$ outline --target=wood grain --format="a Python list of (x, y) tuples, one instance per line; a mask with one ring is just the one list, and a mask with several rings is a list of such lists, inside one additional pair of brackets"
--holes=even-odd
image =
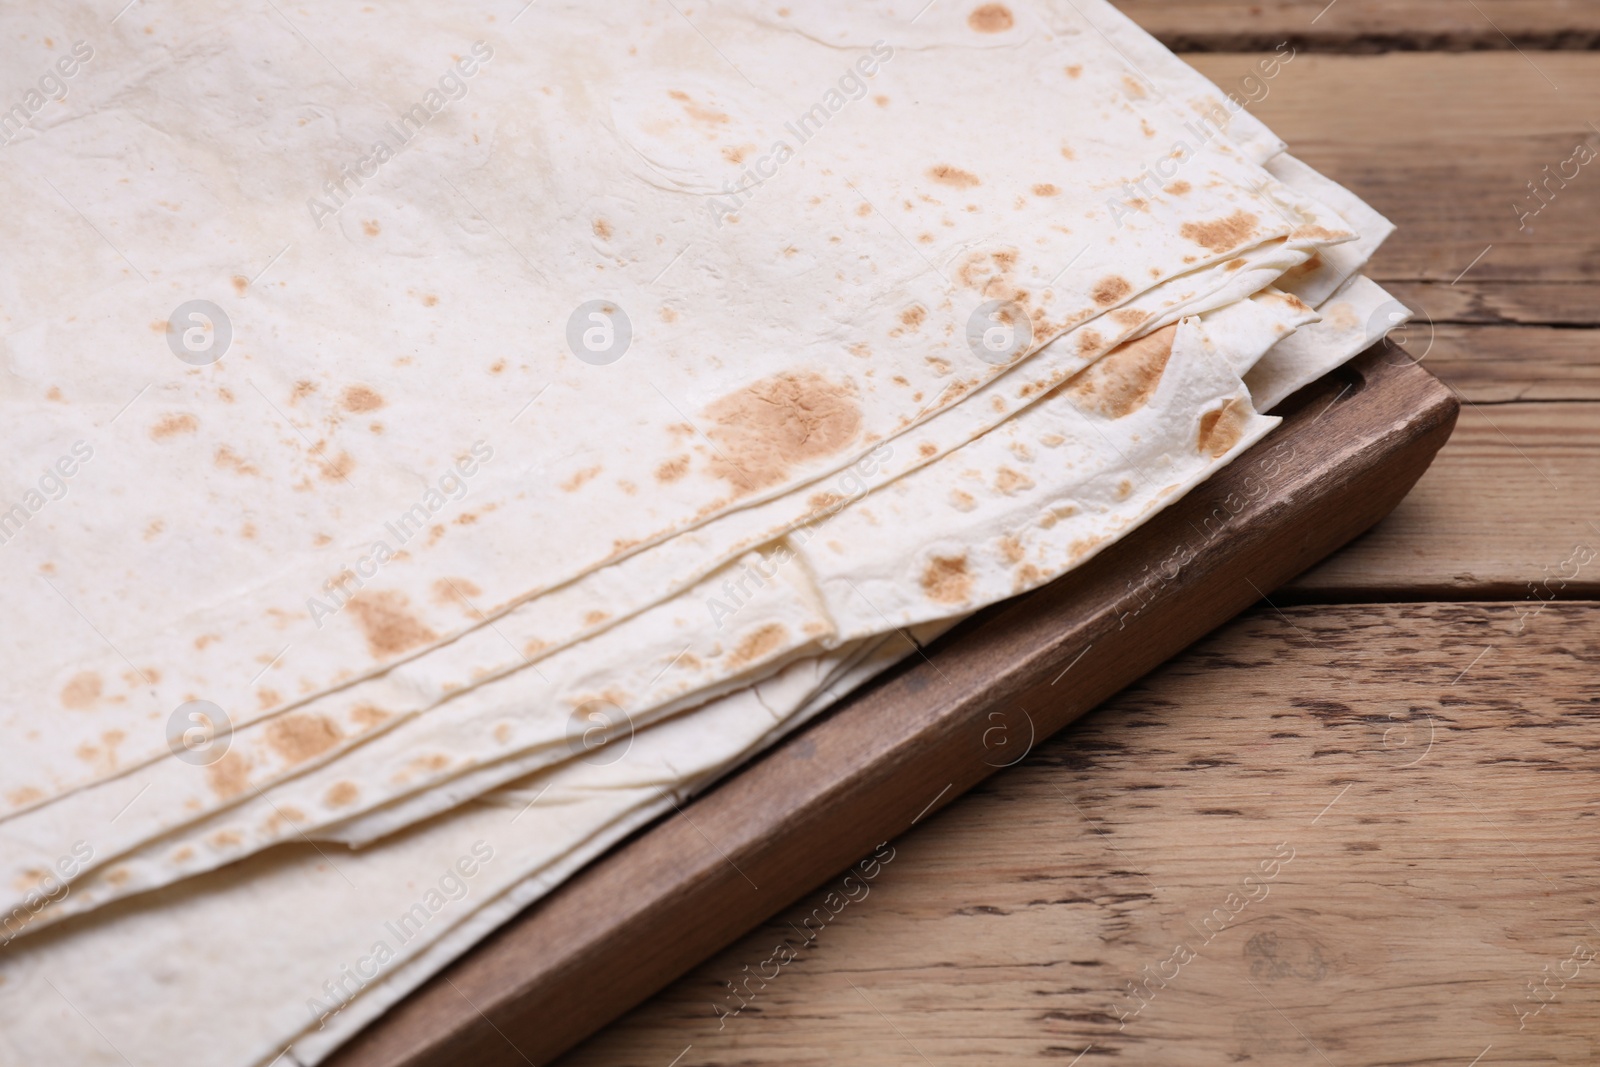
[(1117, 6), (1174, 50), (1219, 51), (1271, 50), (1287, 39), (1300, 48), (1365, 53), (1391, 50), (1588, 49), (1600, 44), (1600, 10), (1583, 0), (1408, 0), (1330, 0), (1115, 0)]
[[(1600, 98), (1600, 54), (1301, 56), (1285, 68), (1254, 111), (1290, 142), (1296, 153), (1369, 200), (1399, 227), (1369, 271), (1418, 312), (1418, 323), (1407, 328), (1406, 347), (1467, 402), (1458, 432), (1413, 495), (1373, 532), (1293, 584), (1284, 598), (1302, 601), (1498, 597), (1519, 600), (1600, 595), (1595, 567), (1564, 582), (1561, 567), (1576, 552), (1600, 542), (1600, 366), (1600, 242), (1587, 222), (1600, 210), (1600, 161), (1589, 165), (1522, 231), (1512, 207), (1525, 185), (1568, 156), (1579, 141), (1600, 147), (1593, 101)], [(1222, 85), (1254, 66), (1255, 56), (1188, 56)]]
[(689, 806), (588, 868), (360, 1035), (331, 1062), (343, 1067), (540, 1062), (560, 1052), (879, 843), (889, 839), (1013, 759), (1017, 736), (1047, 736), (1378, 520), (1405, 494), (1450, 432), (1457, 408), (1452, 397), (1421, 370), (1372, 353), (1312, 389), (1276, 434), (1086, 567), (1042, 589), (989, 610)]
[(1464, 407), (1455, 435), (1409, 497), (1370, 533), (1289, 585), (1282, 598), (1288, 602), (1410, 599), (1506, 599), (1519, 602), (1600, 597), (1600, 563), (1580, 564), (1585, 554), (1600, 547), (1600, 404), (1515, 404)]
[[(812, 939), (795, 931), (842, 883), (836, 877), (561, 1061), (561, 1067), (664, 1067), (692, 1044), (677, 1067), (752, 1064), (978, 1067), (1017, 1062), (1083, 1063), (1396, 1065), (1592, 1064), (1600, 1057), (1600, 958), (1558, 977), (1577, 944), (1600, 949), (1600, 813), (1593, 784), (1600, 769), (1600, 709), (1593, 686), (1600, 655), (1600, 604), (1564, 604), (1524, 621), (1511, 605), (1390, 605), (1259, 609), (1215, 634), (892, 845), (895, 858)], [(739, 1007), (725, 983), (742, 983), (786, 941), (798, 955), (768, 980), (749, 981), (747, 1008), (719, 1021), (712, 1004)], [(1283, 846), (1293, 857), (1268, 879), (1260, 869)], [(1176, 969), (1167, 963), (1180, 943), (1197, 955)]]
[[(1544, 181), (1546, 165), (1557, 171), (1581, 142), (1600, 147), (1600, 133), (1590, 123), (1600, 122), (1600, 53), (1505, 53), (1458, 54), (1399, 54), (1365, 57), (1300, 55), (1267, 84), (1267, 96), (1250, 107), (1308, 163), (1351, 188), (1397, 224), (1400, 230), (1376, 256), (1370, 272), (1376, 280), (1451, 282), (1596, 283), (1600, 277), (1591, 220), (1600, 208), (1600, 159), (1576, 169), (1577, 177), (1562, 188), (1551, 185), (1552, 201), (1523, 229), (1515, 206), (1534, 204), (1526, 183)], [(1225, 89), (1235, 87), (1260, 56), (1193, 55), (1184, 57)]]

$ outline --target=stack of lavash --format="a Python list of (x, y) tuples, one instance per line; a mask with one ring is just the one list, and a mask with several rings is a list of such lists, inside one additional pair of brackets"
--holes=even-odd
[(84, 40), (93, 56), (4, 149), (4, 431), (11, 471), (0, 517), (0, 591), (14, 621), (1, 652), (0, 1063), (310, 1064), (570, 872), (971, 612), (1080, 566), (1273, 430), (1276, 403), (1369, 345), (1404, 313), (1358, 271), (1392, 227), (1361, 201), (1298, 161), (1239, 105), (1102, 2), (843, 4), (507, 3), (294, 9), (171, 1), (119, 15), (67, 0), (7, 18), (9, 67), (28, 72)]

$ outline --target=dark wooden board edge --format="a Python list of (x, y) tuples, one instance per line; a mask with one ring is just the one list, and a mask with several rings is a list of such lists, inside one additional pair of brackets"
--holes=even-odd
[(1016, 758), (1001, 748), (992, 714), (1042, 740), (1374, 525), (1396, 505), (1424, 472), (1454, 426), (1459, 403), (1431, 375), (1378, 347), (1280, 406), (1285, 424), (1227, 468), (1085, 567), (1041, 589), (983, 612), (689, 804), (686, 817), (670, 816), (635, 835), (513, 920), (364, 1030), (327, 1062), (333, 1067), (544, 1064), (846, 867)]

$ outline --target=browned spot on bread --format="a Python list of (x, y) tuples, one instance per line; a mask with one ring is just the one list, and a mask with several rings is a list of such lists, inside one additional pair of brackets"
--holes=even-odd
[(936, 446), (929, 442), (921, 442), (918, 447), (919, 455), (924, 458), (932, 458), (938, 451)]
[(997, 469), (996, 480), (996, 488), (1007, 495), (1012, 495), (1017, 492), (1033, 488), (1036, 484), (1024, 474), (1008, 467), (1001, 467)]
[(696, 103), (690, 95), (682, 91), (674, 90), (669, 92), (670, 96), (681, 103), (686, 114), (695, 121), (707, 125), (723, 125), (731, 122), (731, 118), (726, 114)]
[(362, 704), (353, 709), (351, 713), (351, 719), (360, 727), (370, 729), (388, 720), (392, 715), (388, 712), (371, 704)]
[(951, 494), (951, 503), (958, 511), (969, 512), (976, 507), (976, 500), (967, 492), (960, 490), (953, 490)]
[(1335, 231), (1319, 225), (1311, 224), (1298, 227), (1294, 230), (1292, 236), (1297, 239), (1303, 239), (1332, 241), (1351, 236), (1347, 231)]
[(1216, 459), (1228, 452), (1241, 439), (1250, 414), (1249, 406), (1238, 398), (1231, 398), (1216, 408), (1205, 412), (1200, 419), (1197, 450)]
[(1202, 223), (1185, 223), (1179, 230), (1181, 236), (1202, 246), (1213, 252), (1221, 253), (1240, 246), (1255, 235), (1259, 217), (1240, 209), (1225, 218)]
[(1094, 329), (1085, 329), (1078, 339), (1078, 352), (1082, 355), (1087, 355), (1100, 350), (1105, 343), (1105, 339)]
[(514, 729), (510, 723), (502, 722), (497, 724), (493, 732), (493, 736), (496, 742), (503, 744), (508, 744), (514, 734)]
[(368, 386), (358, 384), (347, 387), (344, 391), (341, 398), (342, 406), (348, 411), (361, 413), (373, 411), (382, 408), (385, 402), (382, 396)]
[(966, 189), (978, 186), (981, 182), (977, 176), (965, 170), (946, 164), (940, 164), (930, 168), (927, 172), (928, 176), (938, 183), (960, 189)]
[(968, 568), (967, 557), (963, 555), (953, 557), (937, 556), (931, 557), (921, 577), (921, 585), (926, 596), (935, 602), (949, 604), (964, 602), (970, 596), (973, 580)]
[(728, 667), (735, 668), (749, 664), (770, 654), (780, 646), (787, 634), (786, 627), (777, 623), (768, 623), (744, 637), (729, 655), (726, 662)]
[(1246, 264), (1246, 260), (1241, 257), (1228, 260), (1224, 265), (1225, 272), (1233, 272), (1243, 268)]
[(612, 235), (612, 228), (605, 218), (597, 217), (593, 221), (592, 226), (592, 230), (594, 234), (602, 239), (609, 239)]
[(87, 710), (95, 706), (103, 691), (103, 681), (97, 673), (86, 671), (74, 675), (60, 693), (61, 703), (67, 708), (77, 710)]
[(882, 94), (874, 95), (874, 102), (880, 107), (887, 107), (890, 101), (889, 97)]
[(193, 848), (189, 846), (184, 846), (176, 850), (172, 855), (172, 859), (179, 863), (185, 863), (193, 859), (195, 855)]
[(310, 380), (301, 380), (296, 382), (291, 393), (290, 404), (294, 405), (300, 399), (318, 391), (320, 385)]
[(214, 465), (241, 475), (260, 475), (259, 469), (247, 461), (228, 445), (223, 445), (218, 447), (214, 455)]
[(1081, 77), (1083, 69), (1082, 65), (1068, 65), (1065, 69), (1068, 76), (1073, 79), (1077, 79)]
[(291, 765), (302, 763), (334, 747), (343, 736), (335, 724), (324, 716), (302, 713), (295, 713), (280, 718), (268, 724), (265, 734), (268, 743), (279, 756)]
[(852, 381), (836, 382), (811, 371), (795, 371), (761, 379), (711, 404), (705, 411), (708, 433), (718, 450), (710, 459), (710, 472), (729, 481), (741, 494), (756, 491), (782, 482), (792, 468), (808, 461), (837, 453), (858, 437), (862, 425), (857, 389)]
[(1143, 85), (1136, 79), (1133, 76), (1125, 74), (1122, 79), (1125, 89), (1130, 97), (1137, 99), (1145, 99), (1148, 95)]
[(1119, 483), (1116, 493), (1116, 500), (1126, 500), (1131, 494), (1134, 486), (1130, 480), (1124, 479)]
[(430, 294), (425, 294), (422, 298), (423, 305), (430, 307), (436, 306), (438, 303), (438, 296)]
[(1014, 564), (1021, 562), (1025, 556), (1025, 548), (1017, 538), (1007, 535), (1000, 538), (1000, 550), (1009, 563)]
[(348, 452), (342, 452), (333, 459), (324, 461), (319, 468), (321, 475), (325, 480), (332, 481), (346, 478), (355, 465), (353, 457)]
[(1132, 308), (1125, 308), (1110, 312), (1110, 318), (1118, 324), (1130, 329), (1138, 326), (1150, 317), (1150, 313)]
[(837, 493), (824, 491), (812, 495), (807, 502), (812, 511), (825, 511), (835, 508), (844, 503), (846, 498)]
[(585, 626), (595, 626), (604, 621), (610, 617), (607, 612), (599, 610), (591, 610), (584, 615), (583, 622)]
[(224, 830), (211, 835), (208, 839), (215, 849), (225, 849), (240, 846), (243, 842), (243, 838), (239, 833), (229, 830)]
[(598, 476), (604, 468), (600, 465), (596, 465), (578, 471), (559, 485), (562, 490), (568, 492), (574, 492), (587, 482)]
[(1109, 418), (1120, 418), (1143, 406), (1157, 388), (1170, 356), (1178, 325), (1172, 324), (1145, 337), (1126, 342), (1058, 387), (1074, 398), (1080, 407), (1096, 411)]
[(1106, 539), (1097, 536), (1090, 538), (1075, 540), (1068, 546), (1069, 560), (1073, 562), (1079, 561)]
[(1053, 197), (1059, 194), (1059, 188), (1053, 184), (1045, 183), (1033, 185), (1032, 190), (1035, 196), (1044, 197)]
[(1165, 187), (1164, 191), (1172, 195), (1187, 195), (1192, 189), (1190, 183), (1184, 180), (1178, 180)]
[(989, 3), (979, 6), (970, 13), (967, 20), (969, 27), (978, 32), (987, 33), (999, 33), (1010, 29), (1014, 24), (1013, 14), (1004, 5), (997, 3)]
[(370, 654), (376, 659), (386, 659), (437, 639), (437, 634), (408, 612), (409, 600), (396, 590), (361, 590), (347, 603), (365, 637)]
[(30, 786), (6, 792), (6, 800), (15, 807), (20, 807), (44, 799), (45, 795), (40, 789)]
[(245, 276), (239, 275), (234, 275), (231, 280), (233, 286), (238, 294), (243, 295), (248, 287), (249, 281)]
[(243, 793), (250, 787), (250, 760), (238, 750), (229, 750), (221, 759), (207, 767), (206, 773), (208, 785), (221, 800), (228, 800)]
[(964, 259), (957, 272), (957, 276), (963, 285), (987, 297), (1008, 298), (1019, 303), (1025, 303), (1029, 298), (1029, 294), (1011, 285), (1011, 274), (1018, 260), (1018, 253), (1010, 248), (986, 253), (981, 251), (970, 252)]
[(1117, 303), (1126, 298), (1132, 292), (1132, 285), (1124, 278), (1120, 276), (1109, 276), (1100, 280), (1090, 295), (1098, 305), (1105, 306)]
[(680, 455), (665, 461), (658, 466), (655, 472), (655, 477), (658, 482), (665, 483), (670, 483), (678, 481), (688, 472), (691, 458), (687, 455)]
[(663, 305), (660, 311), (660, 316), (663, 322), (670, 323), (674, 322), (678, 317), (678, 313), (670, 306)]
[(1313, 310), (1303, 301), (1293, 294), (1267, 288), (1257, 295), (1264, 300), (1272, 300), (1282, 303), (1290, 309), (1298, 313), (1308, 313)]
[(916, 329), (926, 320), (926, 309), (919, 305), (914, 305), (901, 312), (899, 319), (907, 328)]
[(1013, 586), (1013, 593), (1021, 593), (1036, 587), (1042, 583), (1044, 575), (1039, 568), (1031, 564), (1025, 564), (1016, 571)]
[(432, 585), (433, 599), (437, 604), (458, 604), (470, 610), (471, 606), (467, 598), (481, 595), (482, 589), (464, 577), (440, 578)]
[(264, 687), (257, 694), (259, 707), (264, 710), (278, 706), (282, 701), (282, 696), (277, 691), (270, 688)]
[(156, 440), (164, 440), (179, 434), (192, 433), (196, 432), (198, 428), (198, 421), (192, 414), (184, 413), (172, 413), (165, 416), (150, 429), (150, 436)]
[(325, 806), (336, 808), (347, 806), (355, 802), (359, 795), (359, 790), (355, 783), (348, 781), (342, 781), (337, 783), (328, 790), (324, 797)]
[(450, 757), (437, 753), (417, 757), (409, 761), (407, 765), (410, 769), (426, 772), (435, 772), (443, 770), (451, 764)]
[(380, 232), (380, 224), (375, 220), (363, 220), (362, 225), (364, 233), (370, 237), (376, 237)]
[(721, 151), (722, 155), (729, 163), (738, 166), (755, 150), (755, 145), (741, 145), (739, 146), (725, 146)]

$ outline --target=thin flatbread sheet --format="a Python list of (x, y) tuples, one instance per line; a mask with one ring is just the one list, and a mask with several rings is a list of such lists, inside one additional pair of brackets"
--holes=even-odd
[[(128, 1050), (169, 1063), (266, 1064), (304, 1035), (306, 1063), (322, 1058), (340, 1040), (519, 908), (554, 884), (537, 872), (554, 872), (560, 858), (620, 837), (627, 812), (644, 806), (606, 788), (607, 768), (579, 763), (547, 773), (572, 776), (605, 809), (567, 810), (565, 846), (546, 837), (538, 855), (491, 845), (492, 854), (525, 858), (524, 877), (483, 878), (493, 866), (467, 854), (476, 842), (467, 825), (485, 811), (498, 811), (500, 825), (515, 827), (505, 800), (474, 804), (339, 862), (349, 883), (320, 855), (307, 848), (269, 852), (157, 896), (130, 901), (17, 944), (0, 966), (9, 994), (0, 1000), (0, 1043), (20, 1062), (121, 1063)], [(671, 774), (687, 778), (710, 744), (729, 735), (690, 715), (654, 728), (658, 732), (682, 725), (693, 742), (672, 759)], [(182, 956), (191, 962), (156, 984), (146, 981), (150, 959)], [(196, 1017), (187, 1007), (201, 997), (228, 1009)], [(196, 958), (193, 929), (216, 930)], [(287, 902), (310, 885), (312, 906), (296, 907)], [(456, 914), (449, 911), (459, 890), (472, 900)], [(475, 887), (457, 864), (463, 858), (481, 881)], [(642, 758), (631, 748), (614, 767)], [(543, 792), (526, 795), (545, 805)], [(229, 996), (228, 983), (245, 983)], [(473, 914), (490, 920), (474, 926)], [(362, 1003), (369, 987), (375, 1000)], [(309, 1036), (321, 1025), (326, 1036)]]
[[(90, 838), (105, 868), (80, 879), (73, 896), (34, 918), (38, 924), (231, 861), (273, 843), (307, 835), (363, 844), (571, 754), (569, 715), (585, 701), (604, 701), (595, 729), (614, 733), (662, 713), (661, 702), (625, 684), (628, 674), (665, 676), (685, 656), (698, 665), (711, 658), (694, 628), (717, 647), (771, 638), (768, 663), (781, 651), (848, 642), (972, 610), (1042, 584), (1079, 565), (1185, 492), (1276, 424), (1253, 413), (1236, 367), (1252, 362), (1310, 312), (1293, 297), (1263, 295), (1248, 328), (1220, 312), (1216, 338), (1197, 317), (1125, 346), (982, 438), (788, 537), (689, 594), (571, 651), (584, 679), (616, 679), (603, 692), (576, 690), (569, 704), (556, 699), (542, 673), (531, 668), (489, 683), (335, 761), (127, 855), (104, 830)], [(679, 621), (666, 643), (644, 644), (651, 616), (671, 610)], [(794, 623), (794, 606), (816, 603), (810, 632)], [(85, 823), (80, 817), (56, 828), (58, 848), (73, 844), (62, 835)], [(546, 732), (541, 744), (528, 743), (541, 724)], [(903, 533), (913, 528), (919, 539), (909, 546)], [(137, 821), (143, 803), (121, 818)], [(349, 822), (353, 810), (379, 808)], [(406, 803), (377, 806), (410, 794)], [(139, 781), (118, 781), (129, 792)]]
[[(754, 6), (726, 5), (687, 17), (667, 3), (497, 5), (451, 13), (423, 3), (302, 11), (190, 2), (141, 10), (108, 26), (100, 9), (73, 2), (27, 16), (28, 41), (96, 39), (68, 121), (42, 125), (7, 147), (5, 243), (57, 251), (5, 273), (5, 423), (17, 453), (51, 469), (49, 494), (20, 489), (0, 570), (0, 594), (31, 622), (0, 654), (5, 804), (19, 811), (163, 754), (172, 712), (197, 696), (228, 709), (236, 728), (428, 649), (534, 595), (738, 508), (781, 496), (843, 468), (1004, 372), (967, 344), (973, 314), (995, 299), (1025, 307), (1033, 348), (1120, 308), (1148, 289), (1280, 238), (1331, 241), (1338, 231), (1272, 210), (1258, 191), (1266, 172), (1220, 139), (1197, 150), (1192, 183), (1114, 221), (1096, 190), (1122, 183), (1129, 161), (1182, 133), (1179, 118), (1122, 82), (1098, 34), (1058, 34), (1029, 19), (1001, 28), (937, 6), (891, 40), (841, 50)], [(793, 125), (806, 136), (729, 214), (714, 205)], [(354, 566), (363, 580), (348, 603), (329, 600), (329, 585)], [(32, 729), (42, 694), (50, 694), (51, 729)], [(988, 104), (995, 84), (1013, 86), (1005, 109)]]

